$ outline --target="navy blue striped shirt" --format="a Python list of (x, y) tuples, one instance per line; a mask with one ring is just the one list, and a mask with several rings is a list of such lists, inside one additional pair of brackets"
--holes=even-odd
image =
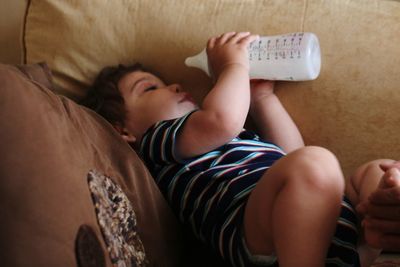
[[(159, 122), (150, 128), (145, 134), (142, 140), (140, 153), (162, 192), (181, 221), (190, 227), (195, 235), (220, 253), (223, 258), (229, 259), (234, 266), (242, 266), (238, 258), (236, 237), (241, 236), (241, 228), (243, 224), (243, 215), (245, 204), (250, 193), (264, 173), (274, 162), (285, 155), (281, 148), (271, 143), (261, 141), (257, 135), (249, 131), (243, 130), (236, 138), (224, 145), (214, 150), (199, 156), (185, 160), (178, 159), (175, 153), (175, 141), (186, 120), (192, 112), (181, 118)], [(329, 249), (326, 261), (326, 266), (359, 266), (358, 255), (356, 250), (357, 240), (357, 217), (354, 210), (349, 201), (345, 198), (342, 202), (341, 214), (338, 219), (336, 231)]]
[(202, 240), (209, 240), (212, 235), (219, 234), (215, 226), (224, 221), (240, 207), (246, 201), (249, 194), (263, 174), (275, 161), (285, 155), (281, 148), (271, 143), (262, 142), (257, 135), (249, 131), (243, 130), (240, 135), (221, 147), (199, 156), (183, 161), (177, 158), (175, 154), (175, 142), (180, 130), (191, 113), (180, 118), (158, 122), (145, 133), (141, 145), (141, 155), (159, 187), (171, 206), (182, 222), (187, 223), (192, 227), (194, 233)]

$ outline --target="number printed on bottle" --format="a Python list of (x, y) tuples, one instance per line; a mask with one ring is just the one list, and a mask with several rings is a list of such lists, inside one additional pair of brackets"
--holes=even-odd
[(302, 57), (301, 52), (301, 46), (304, 33), (300, 32), (301, 33), (296, 33), (284, 35), (274, 36), (268, 36), (260, 37), (260, 39), (251, 43), (249, 47), (249, 57), (250, 61), (256, 60), (260, 61), (265, 60), (269, 60), (292, 59), (296, 58), (298, 59)]
[[(249, 75), (251, 79), (285, 80), (290, 81), (303, 81), (316, 79), (320, 73), (321, 63), (321, 55), (319, 43), (317, 36), (312, 33), (297, 32), (287, 34), (271, 36), (261, 36), (260, 39), (255, 41), (250, 44), (248, 49), (249, 53), (250, 67)], [(210, 73), (206, 49), (203, 49), (198, 55), (185, 59), (185, 65), (200, 68), (210, 76)]]

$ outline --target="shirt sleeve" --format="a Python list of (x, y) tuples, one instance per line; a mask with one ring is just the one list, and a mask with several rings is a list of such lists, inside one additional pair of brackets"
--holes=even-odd
[(186, 120), (194, 111), (192, 111), (184, 116), (176, 119), (171, 120), (161, 121), (157, 123), (146, 132), (142, 139), (141, 143), (140, 152), (143, 159), (147, 164), (156, 164), (161, 165), (175, 163), (179, 163), (180, 161), (177, 157), (175, 151), (176, 138), (183, 125)]

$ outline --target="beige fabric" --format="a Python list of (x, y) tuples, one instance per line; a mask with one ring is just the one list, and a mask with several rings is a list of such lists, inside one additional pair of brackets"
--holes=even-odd
[(176, 0), (163, 1), (155, 0), (140, 0), (124, 1), (32, 0), (27, 20), (25, 41), (27, 51), (26, 62), (48, 61), (56, 77), (55, 81), (66, 89), (60, 92), (76, 99), (84, 95), (84, 86), (89, 85), (98, 71), (106, 65), (139, 61), (161, 73), (168, 82), (179, 82), (191, 90), (198, 100), (205, 95), (210, 84), (208, 78), (198, 70), (185, 68), (184, 58), (201, 51), (209, 36), (227, 31), (249, 30), (264, 35), (268, 35), (299, 31), (311, 31), (319, 36), (322, 49), (322, 73), (316, 81), (296, 83), (279, 83), (277, 92), (279, 96), (299, 126), (307, 144), (327, 147), (337, 154), (347, 175), (360, 163), (380, 157), (400, 158), (400, 116), (398, 110), (400, 103), (399, 87), (400, 83), (400, 2), (383, 0), (237, 0), (194, 0), (190, 1)]

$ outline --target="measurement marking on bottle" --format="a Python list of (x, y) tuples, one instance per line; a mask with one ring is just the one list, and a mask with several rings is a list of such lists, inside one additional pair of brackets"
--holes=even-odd
[(252, 43), (249, 48), (249, 59), (252, 60), (259, 60), (257, 61), (268, 60), (293, 59), (295, 58), (297, 59), (302, 57), (300, 48), (303, 39), (304, 33), (297, 33), (284, 36), (262, 39)]

